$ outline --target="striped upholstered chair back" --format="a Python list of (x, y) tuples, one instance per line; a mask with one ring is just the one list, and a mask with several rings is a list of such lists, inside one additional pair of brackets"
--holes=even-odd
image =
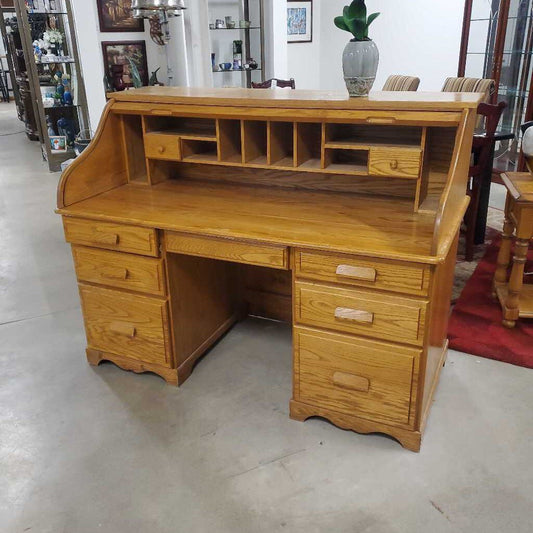
[(420, 78), (416, 77), (396, 75), (389, 76), (384, 85), (382, 91), (417, 91), (420, 83)]
[(482, 93), (485, 95), (484, 102), (489, 103), (490, 98), (495, 90), (495, 81), (491, 79), (467, 78), (450, 77), (446, 79), (442, 91), (445, 92), (471, 92)]
[[(472, 92), (484, 94), (483, 103), (490, 103), (490, 99), (496, 88), (495, 81), (491, 79), (469, 78), (465, 77), (461, 78), (451, 77), (446, 79), (441, 92)], [(484, 117), (480, 114), (475, 128), (482, 128), (484, 124)]]

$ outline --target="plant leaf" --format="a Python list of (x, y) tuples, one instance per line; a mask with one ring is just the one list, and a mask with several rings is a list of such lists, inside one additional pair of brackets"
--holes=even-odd
[(346, 31), (351, 32), (350, 28), (346, 25), (345, 21), (343, 16), (337, 16), (339, 17), (335, 17), (334, 22), (337, 27), (342, 30)]
[(364, 0), (353, 0), (350, 5), (345, 7), (349, 8), (347, 10), (348, 18), (362, 20), (366, 22), (367, 13), (367, 9)]
[(367, 22), (367, 26), (371, 26), (369, 25), (381, 14), (378, 12), (376, 13), (374, 13), (368, 16)]

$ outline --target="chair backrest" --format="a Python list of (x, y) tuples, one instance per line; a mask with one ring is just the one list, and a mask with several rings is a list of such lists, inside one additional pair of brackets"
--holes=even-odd
[(489, 159), (494, 141), (494, 136), (502, 114), (507, 105), (504, 101), (496, 105), (481, 102), (478, 106), (477, 112), (484, 124), (484, 135), (475, 135), (473, 140), (472, 151), (474, 155), (474, 163), (470, 168), (470, 175), (475, 176), (481, 173), (485, 169)]
[(470, 78), (462, 77), (464, 78), (451, 77), (446, 79), (441, 92), (466, 92), (483, 93), (485, 96), (483, 101), (489, 103), (491, 97), (495, 90), (495, 81), (491, 79)]
[(271, 89), (275, 81), (274, 87), (285, 88), (290, 87), (293, 91), (295, 88), (295, 81), (292, 77), (290, 80), (285, 80), (273, 78), (264, 82), (256, 83), (252, 82), (252, 88), (257, 89)]
[(417, 91), (420, 83), (420, 78), (416, 77), (399, 75), (390, 75), (387, 79), (382, 89), (384, 91)]

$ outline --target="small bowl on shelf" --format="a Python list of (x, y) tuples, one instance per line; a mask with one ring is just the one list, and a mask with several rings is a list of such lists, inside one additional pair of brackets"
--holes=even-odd
[(246, 20), (240, 20), (239, 23), (239, 27), (243, 29), (249, 29), (251, 25), (251, 22)]
[(226, 25), (227, 29), (235, 29), (236, 25), (236, 22), (234, 21), (230, 21), (232, 22), (227, 22)]
[(231, 70), (232, 66), (232, 63), (228, 62), (226, 63), (220, 63), (219, 66), (222, 71), (227, 71)]

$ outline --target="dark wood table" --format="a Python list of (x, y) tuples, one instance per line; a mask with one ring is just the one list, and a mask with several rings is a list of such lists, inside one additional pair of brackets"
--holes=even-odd
[[(480, 191), (480, 196), (474, 241), (475, 245), (484, 243), (486, 230), (490, 194), (492, 177), (494, 160), (495, 147), (496, 141), (513, 140), (515, 137), (515, 133), (508, 131), (497, 131), (494, 136), (494, 142), (491, 151), (491, 155), (488, 160), (487, 166), (484, 172), (483, 178)], [(475, 136), (483, 136), (485, 133), (476, 133)]]

